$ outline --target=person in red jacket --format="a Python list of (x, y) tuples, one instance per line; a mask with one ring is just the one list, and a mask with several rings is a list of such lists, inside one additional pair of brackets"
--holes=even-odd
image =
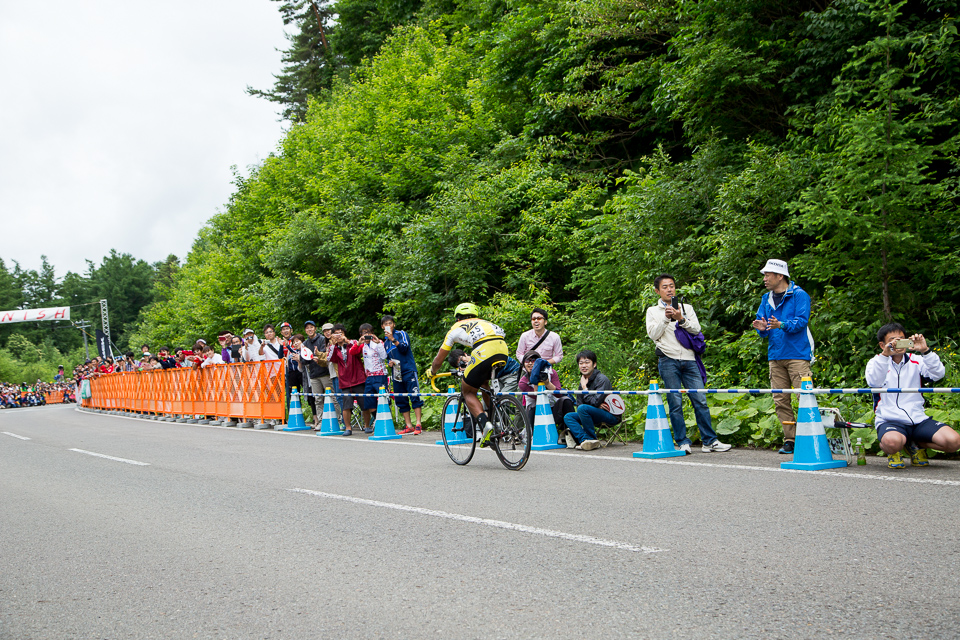
[(342, 414), (346, 428), (343, 435), (348, 436), (352, 435), (351, 424), (353, 404), (355, 399), (362, 408), (364, 388), (366, 380), (366, 373), (363, 360), (363, 344), (346, 338), (344, 325), (339, 323), (334, 325), (330, 338), (328, 348), (328, 361), (337, 364), (340, 388), (343, 395)]

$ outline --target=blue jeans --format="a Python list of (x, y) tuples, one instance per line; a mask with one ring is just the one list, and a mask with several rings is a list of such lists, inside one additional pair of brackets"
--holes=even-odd
[[(658, 366), (664, 388), (704, 389), (704, 387), (699, 368), (694, 360), (678, 360), (660, 356)], [(697, 423), (703, 444), (708, 445), (717, 440), (717, 436), (713, 429), (710, 414), (706, 402), (706, 393), (689, 393), (688, 395), (693, 405)], [(675, 441), (679, 445), (692, 443), (687, 435), (683, 412), (681, 395), (677, 393), (668, 393), (667, 398), (669, 409), (669, 415)]]
[(340, 415), (344, 405), (344, 399), (339, 383), (339, 377), (335, 377), (331, 379), (331, 391), (333, 392), (334, 400), (337, 410), (337, 414)]
[(564, 423), (579, 444), (586, 440), (597, 440), (595, 427), (596, 423), (612, 425), (619, 423), (619, 417), (604, 410), (590, 405), (582, 404), (577, 407), (576, 412), (567, 413), (564, 417)]
[(387, 387), (387, 375), (368, 375), (364, 384), (364, 396), (361, 405), (364, 410), (376, 410), (378, 403), (378, 397), (368, 394), (378, 394), (381, 387)]

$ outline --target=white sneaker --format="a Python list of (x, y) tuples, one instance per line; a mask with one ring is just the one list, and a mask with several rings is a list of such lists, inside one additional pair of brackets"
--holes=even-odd
[(722, 452), (729, 451), (732, 447), (732, 445), (723, 443), (718, 440), (716, 440), (709, 445), (704, 444), (702, 447), (702, 452)]
[(576, 448), (577, 444), (575, 439), (569, 431), (565, 432), (565, 440), (566, 448), (571, 449)]
[(588, 451), (596, 449), (600, 447), (600, 443), (599, 440), (585, 440), (580, 446), (581, 450)]
[(692, 454), (691, 445), (686, 443), (681, 445), (680, 445), (678, 450), (683, 451), (684, 451), (686, 455), (688, 455)]

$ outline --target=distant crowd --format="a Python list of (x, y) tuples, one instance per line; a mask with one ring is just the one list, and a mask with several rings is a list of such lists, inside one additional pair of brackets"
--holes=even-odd
[(32, 385), (28, 385), (25, 381), (19, 384), (11, 383), (0, 383), (0, 409), (47, 405), (46, 395), (50, 394), (64, 402), (75, 402), (74, 384), (63, 379), (61, 366), (59, 374), (60, 380), (52, 383), (44, 383), (39, 379)]

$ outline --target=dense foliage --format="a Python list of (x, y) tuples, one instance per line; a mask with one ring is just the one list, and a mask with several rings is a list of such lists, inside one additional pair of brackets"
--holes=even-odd
[[(942, 0), (895, 1), (641, 0), (343, 0), (328, 3), (282, 2), (284, 16), (299, 27), (274, 90), (266, 93), (294, 120), (277, 153), (243, 176), (227, 206), (202, 230), (180, 272), (157, 288), (136, 335), (150, 341), (183, 343), (218, 330), (284, 319), (343, 321), (351, 332), (389, 310), (418, 338), (418, 356), (424, 362), (450, 321), (450, 309), (461, 300), (481, 301), (516, 341), (535, 302), (553, 309), (550, 327), (560, 332), (569, 352), (591, 345), (622, 384), (642, 384), (655, 375), (652, 343), (645, 337), (644, 310), (654, 299), (651, 283), (658, 272), (671, 272), (700, 317), (711, 345), (706, 357), (713, 385), (757, 385), (766, 380), (765, 347), (749, 327), (763, 290), (758, 270), (768, 256), (788, 259), (795, 279), (814, 299), (811, 328), (818, 345), (814, 370), (819, 386), (859, 386), (880, 323), (896, 318), (949, 354), (958, 327), (956, 275), (960, 248), (957, 160), (960, 57), (953, 3)], [(767, 442), (761, 432), (777, 429), (764, 400), (740, 398), (722, 430), (735, 441)], [(849, 399), (851, 418), (869, 409)]]

